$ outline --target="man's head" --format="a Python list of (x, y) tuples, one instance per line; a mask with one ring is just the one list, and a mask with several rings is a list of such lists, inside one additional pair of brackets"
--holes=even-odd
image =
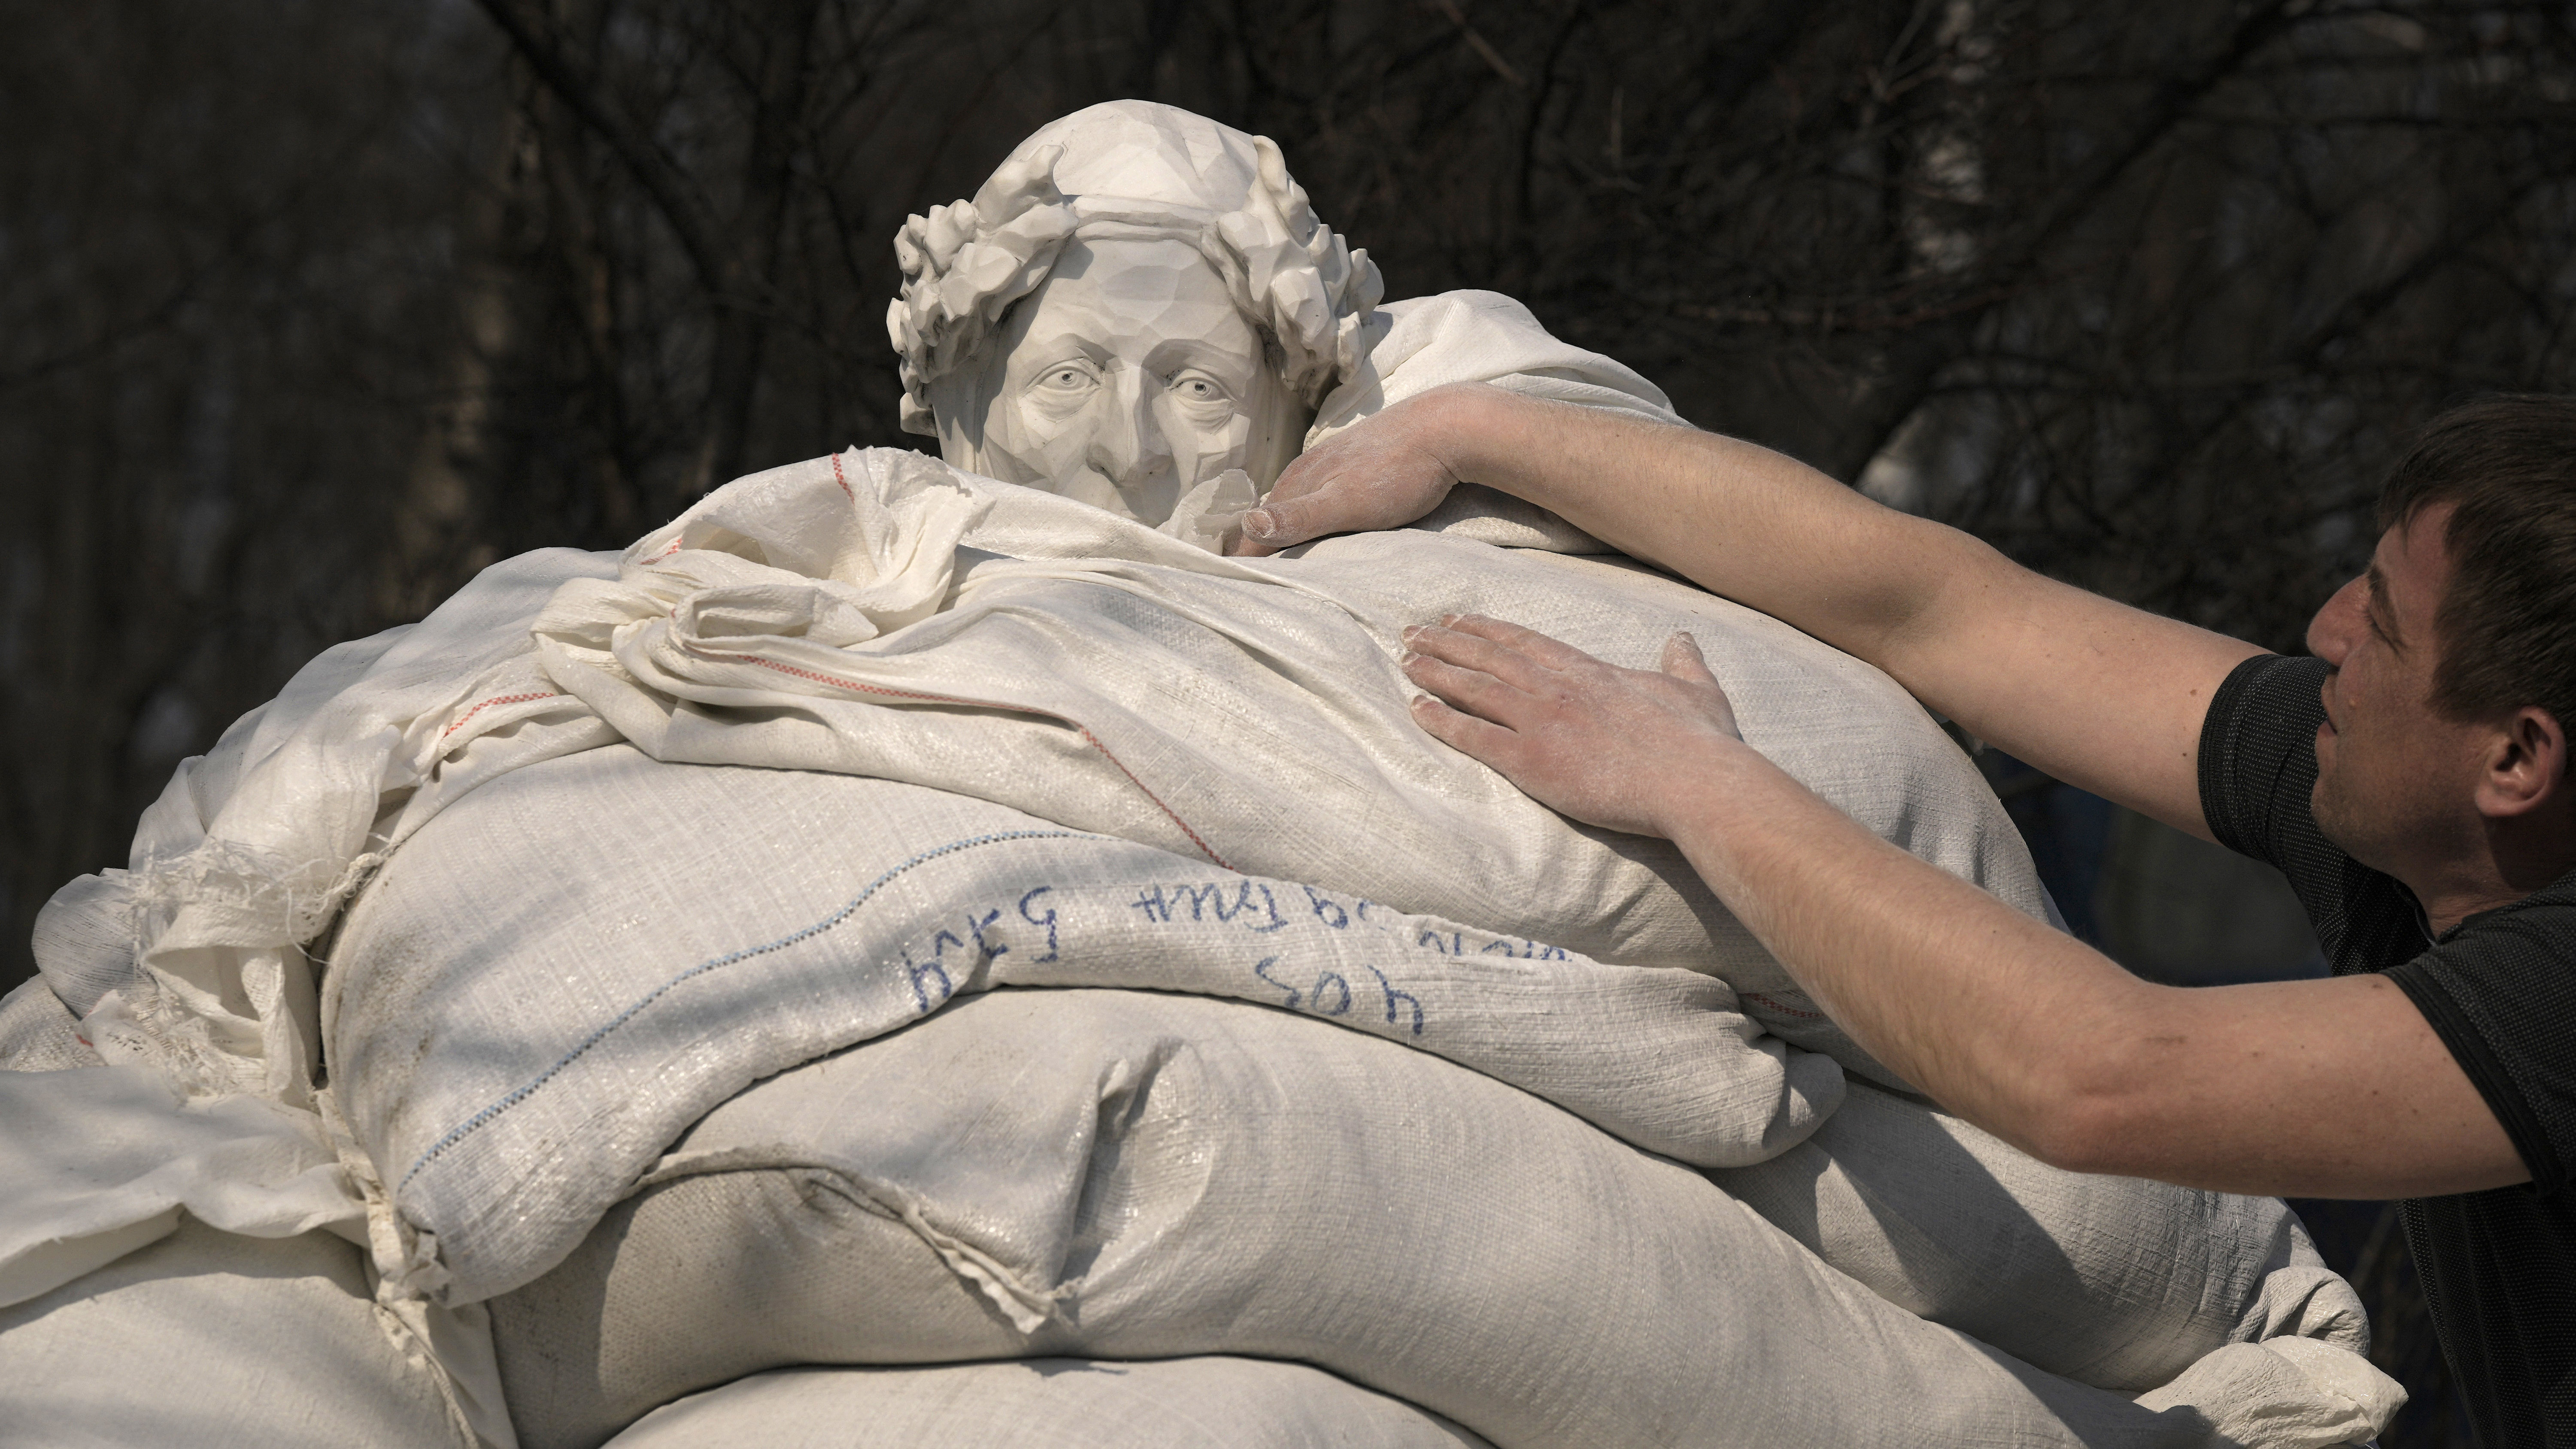
[(2480, 870), (2492, 876), (2484, 894), (2525, 894), (2567, 868), (2576, 845), (2576, 779), (2570, 775), (2567, 723), (2576, 720), (2576, 398), (2504, 397), (2462, 406), (2433, 421), (2394, 470), (2380, 501), (2381, 538), (2368, 572), (2334, 595), (2310, 627), (2309, 646), (2335, 669), (2324, 690), (2328, 719), (2318, 736), (2319, 778), (2313, 802), (2321, 827), (2361, 861), (2398, 876), (2431, 900)]
[(973, 199), (910, 218), (896, 244), (907, 282), (888, 314), (891, 337), (903, 360), (905, 427), (939, 436), (947, 460), (993, 476), (1052, 489), (1148, 522), (1160, 522), (1192, 485), (1239, 467), (1264, 488), (1296, 453), (1316, 401), (1357, 367), (1366, 321), (1381, 292), (1375, 267), (1319, 222), (1271, 143), (1167, 106), (1118, 101), (1059, 119), (1023, 142)]

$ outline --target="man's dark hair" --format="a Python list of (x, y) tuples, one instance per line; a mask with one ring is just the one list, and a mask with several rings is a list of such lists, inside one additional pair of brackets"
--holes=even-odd
[(2457, 719), (2481, 719), (2532, 704), (2546, 710), (2566, 729), (2576, 730), (2576, 397), (2505, 394), (2450, 409), (2429, 423), (2394, 469), (2377, 503), (2380, 528), (2393, 527), (2442, 502), (2457, 506), (2444, 534), (2454, 576), (2435, 618), (2443, 652), (2435, 676), (2434, 705)]

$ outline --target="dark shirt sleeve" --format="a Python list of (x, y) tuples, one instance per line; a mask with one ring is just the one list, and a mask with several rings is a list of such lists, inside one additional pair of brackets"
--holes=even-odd
[(2567, 1186), (2569, 1165), (2576, 1162), (2576, 873), (2504, 909), (2469, 918), (2420, 954), (2389, 969), (2388, 974), (2421, 1009), (2504, 1126), (2541, 1193), (2553, 1193)]
[(2327, 671), (2321, 660), (2260, 654), (2237, 665), (2214, 695), (2204, 723), (2198, 754), (2199, 785), (2205, 818), (2220, 845), (2287, 870), (2282, 833), (2309, 821), (2308, 798), (2315, 779), (2314, 731), (2324, 716), (2319, 692)]
[(2514, 904), (2464, 921), (2437, 942), (2429, 939), (2418, 904), (2401, 883), (2354, 860), (2323, 836), (2309, 802), (2317, 772), (2314, 738), (2324, 715), (2319, 691), (2329, 671), (2315, 658), (2258, 656), (2237, 667), (2215, 695), (2200, 738), (2199, 771), (2204, 815), (2220, 844), (2281, 868), (2301, 901), (2337, 974), (2383, 971), (2414, 1001), (2505, 1127), (2541, 1192), (2555, 1191), (2576, 1161), (2576, 875)]
[(2311, 793), (2317, 777), (2315, 735), (2325, 716), (2319, 691), (2329, 671), (2321, 659), (2261, 654), (2238, 665), (2214, 695), (2202, 732), (2197, 763), (2204, 816), (2219, 844), (2281, 869), (2308, 915), (2326, 959), (2337, 974), (2383, 970), (2422, 951), (2430, 941), (2411, 893), (2394, 879), (2360, 864), (2324, 837), (2311, 811)]

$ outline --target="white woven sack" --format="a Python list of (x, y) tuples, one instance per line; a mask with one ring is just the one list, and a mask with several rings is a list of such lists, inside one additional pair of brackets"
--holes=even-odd
[(1306, 1365), (1238, 1358), (1199, 1357), (1143, 1362), (1049, 1359), (918, 1368), (805, 1368), (761, 1374), (689, 1397), (655, 1411), (610, 1442), (617, 1449), (1151, 1449), (1485, 1449), (1483, 1440), (1439, 1418)]
[(1789, 1050), (1741, 1014), (1724, 984), (1687, 970), (1603, 966), (1554, 949), (1058, 827), (979, 800), (888, 781), (765, 770), (663, 765), (621, 746), (548, 761), (489, 783), (422, 829), (348, 915), (325, 994), (339, 1103), (386, 1180), (403, 1223), (448, 1301), (470, 1302), (519, 1284), (561, 1257), (687, 1125), (753, 1080), (916, 1019), (955, 996), (999, 984), (1141, 986), (1273, 1002), (1449, 1057), (1544, 1096), (1641, 1145), (1705, 1165), (1757, 1162), (1804, 1136), (1841, 1099), (1841, 1072), (1827, 1057)]
[(1711, 1171), (1710, 1178), (1833, 1265), (1902, 1307), (2086, 1383), (2138, 1393), (2169, 1381), (2224, 1343), (2290, 1336), (2319, 1339), (2359, 1354), (2368, 1351), (2367, 1317), (2352, 1287), (2323, 1264), (2295, 1215), (2278, 1199), (2203, 1191), (2143, 1179), (2063, 1172), (1930, 1105), (1855, 1083), (1834, 1115), (1811, 1137), (1758, 1166)]
[[(1473, 609), (1521, 618), (1618, 660), (1648, 662), (1674, 628), (1692, 628), (1734, 693), (1746, 737), (1871, 828), (2036, 915), (2046, 910), (2025, 850), (1969, 763), (1885, 676), (1784, 626), (1631, 565), (1514, 551), (1420, 532), (1329, 541), (1288, 560), (1228, 561), (1068, 500), (960, 475), (921, 455), (877, 450), (783, 468), (734, 483), (630, 551), (617, 581), (577, 576), (560, 588), (535, 627), (546, 675), (645, 752), (665, 761), (748, 764), (904, 781), (1207, 861), (1618, 962), (1707, 971), (1741, 988), (1745, 1012), (1784, 1038), (1873, 1069), (1719, 906), (1669, 844), (1576, 827), (1414, 726), (1392, 654), (1402, 625), (1447, 611)], [(411, 1222), (437, 1238), (510, 1198), (477, 1179), (450, 1207), (422, 1207), (439, 1179), (475, 1173), (430, 1162), (484, 1113), (518, 1113), (521, 1074), (423, 1138), (367, 1105), (411, 1098), (411, 1053), (454, 1012), (482, 1022), (500, 1011), (603, 1030), (642, 995), (552, 992), (560, 973), (532, 969), (520, 986), (413, 996), (446, 959), (433, 925), (381, 970), (356, 919), (337, 945), (339, 998), (359, 1027), (332, 1031), (352, 1118)], [(441, 1239), (394, 1267), (460, 1299), (499, 1290), (545, 1260)], [(507, 900), (510, 920), (537, 931), (559, 913), (591, 911), (601, 882), (537, 856), (473, 904)], [(757, 886), (717, 906), (727, 924), (765, 923), (673, 968), (787, 937), (819, 918)], [(849, 872), (852, 888), (962, 833), (898, 829), (862, 838), (876, 867)], [(628, 1082), (588, 1065), (588, 1098), (546, 1079), (563, 1121), (619, 1110)], [(742, 1080), (796, 1061), (757, 1035), (700, 1052)], [(508, 1216), (567, 1245), (585, 1224), (553, 1202), (509, 1202)], [(558, 1176), (590, 1205), (605, 1206), (623, 1177), (580, 1180), (572, 1163)], [(645, 1133), (599, 1149), (635, 1164), (668, 1140)], [(585, 961), (615, 955), (623, 942), (592, 932)], [(807, 1055), (863, 1036), (824, 1040), (796, 1022)], [(685, 910), (705, 902), (677, 880), (664, 899)], [(675, 844), (667, 839), (615, 864), (623, 873)], [(738, 838), (718, 824), (701, 833), (719, 855)], [(663, 950), (673, 931), (627, 938)]]
[(96, 1051), (79, 1038), (77, 1019), (41, 977), (30, 979), (0, 998), (0, 1070), (47, 1071), (103, 1064)]
[(352, 1229), (364, 1215), (350, 1201), (336, 1151), (300, 1115), (249, 1097), (184, 1103), (156, 1072), (108, 1064), (74, 1030), (67, 1011), (46, 985), (29, 982), (0, 1003), (0, 1308), (41, 1296), (170, 1233), (186, 1215), (229, 1232), (264, 1238), (295, 1236), (309, 1230)]
[[(349, 1242), (320, 1230), (282, 1238), (241, 1237), (183, 1216), (154, 1230), (130, 1252), (34, 1298), (0, 1307), (0, 1445), (8, 1449), (129, 1449), (133, 1446), (257, 1446), (261, 1449), (344, 1449), (355, 1444), (401, 1449), (446, 1449), (461, 1444), (432, 1369), (405, 1360), (376, 1325), (361, 1253)], [(73, 1016), (40, 979), (0, 997), (0, 1071), (49, 1073), (104, 1065), (78, 1037)]]
[(10, 1449), (132, 1449), (136, 1446), (255, 1446), (259, 1449), (451, 1449), (462, 1444), (429, 1366), (407, 1362), (377, 1327), (359, 1249), (325, 1232), (267, 1240), (233, 1235), (185, 1218), (170, 1235), (41, 1297), (0, 1310), (0, 1445)]
[[(957, 1003), (904, 1032), (766, 1081), (710, 1114), (562, 1266), (490, 1305), (496, 1346), (521, 1434), (530, 1449), (596, 1444), (654, 1405), (741, 1375), (799, 1362), (910, 1363), (1057, 1355), (1118, 1358), (1235, 1354), (1306, 1361), (1451, 1418), (1501, 1446), (2209, 1444), (2218, 1422), (2244, 1428), (2249, 1446), (2322, 1446), (2367, 1436), (2384, 1407), (2358, 1403), (2316, 1375), (2265, 1378), (2275, 1353), (2209, 1359), (2183, 1403), (2158, 1410), (2041, 1371), (1886, 1303), (1690, 1170), (1628, 1147), (1529, 1095), (1421, 1052), (1274, 1009), (1147, 992), (1001, 991)], [(2384, 1384), (2348, 1349), (2315, 1343), (2332, 1364)]]
[[(422, 831), (355, 911), (338, 947), (341, 1092), (399, 1178), (405, 1214), (438, 1238), (457, 1293), (511, 1286), (558, 1259), (680, 1130), (746, 1082), (911, 1018), (952, 993), (1003, 984), (1157, 985), (1286, 1003), (1450, 1055), (1570, 1107), (1639, 1145), (1708, 1163), (1712, 1125), (1740, 1124), (1728, 1147), (1756, 1158), (1790, 1146), (1835, 1098), (1823, 1059), (1748, 1045), (1716, 982), (1688, 973), (1528, 958), (1529, 942), (1487, 955), (1457, 931), (1387, 940), (1388, 915), (1324, 893), (1193, 874), (1179, 858), (1060, 835), (951, 851), (926, 867), (928, 913), (878, 897), (828, 930), (758, 956), (743, 953), (835, 916), (870, 883), (884, 837), (958, 842), (1048, 829), (997, 807), (885, 781), (654, 763), (624, 748), (542, 763), (492, 783)], [(2143, 1390), (2225, 1341), (2282, 1332), (2360, 1334), (2350, 1290), (2312, 1261), (2293, 1267), (2297, 1224), (2281, 1203), (2053, 1170), (1957, 1120), (1906, 1100), (1865, 1092), (1850, 1119), (1827, 1119), (1821, 1141), (1720, 1180), (1802, 1241), (1894, 1302), (2088, 1382)], [(1093, 866), (1141, 857), (1178, 873), (1081, 892), (1059, 874), (1077, 855)], [(523, 910), (492, 907), (541, 875), (555, 886)], [(467, 1124), (477, 1124), (415, 1175), (409, 1165)], [(1355, 964), (1331, 951), (1355, 938), (1381, 954)]]

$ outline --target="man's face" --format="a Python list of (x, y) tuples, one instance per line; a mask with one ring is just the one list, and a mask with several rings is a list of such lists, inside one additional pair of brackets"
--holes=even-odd
[(2440, 656), (2435, 618), (2453, 571), (2443, 537), (2452, 507), (2437, 503), (2381, 537), (2368, 571), (2339, 590), (2316, 615), (2307, 634), (2310, 650), (2334, 668), (2321, 691), (2327, 719), (2316, 735), (2318, 774), (2311, 806), (2325, 835), (2365, 864), (2412, 882), (2432, 879), (2441, 864), (2474, 843), (2478, 817), (2473, 803), (2479, 772), (2480, 730), (2445, 717), (2433, 704), (2434, 677)]
[(1245, 468), (1263, 488), (1293, 454), (1303, 429), (1302, 412), (1268, 364), (1258, 335), (1237, 310), (1227, 286), (1195, 247), (1175, 240), (1107, 240), (1067, 244), (1044, 283), (1017, 305), (991, 346), (978, 389), (983, 409), (982, 467), (1007, 481), (1033, 484), (1148, 523), (1161, 523), (1188, 489), (1231, 468)]

